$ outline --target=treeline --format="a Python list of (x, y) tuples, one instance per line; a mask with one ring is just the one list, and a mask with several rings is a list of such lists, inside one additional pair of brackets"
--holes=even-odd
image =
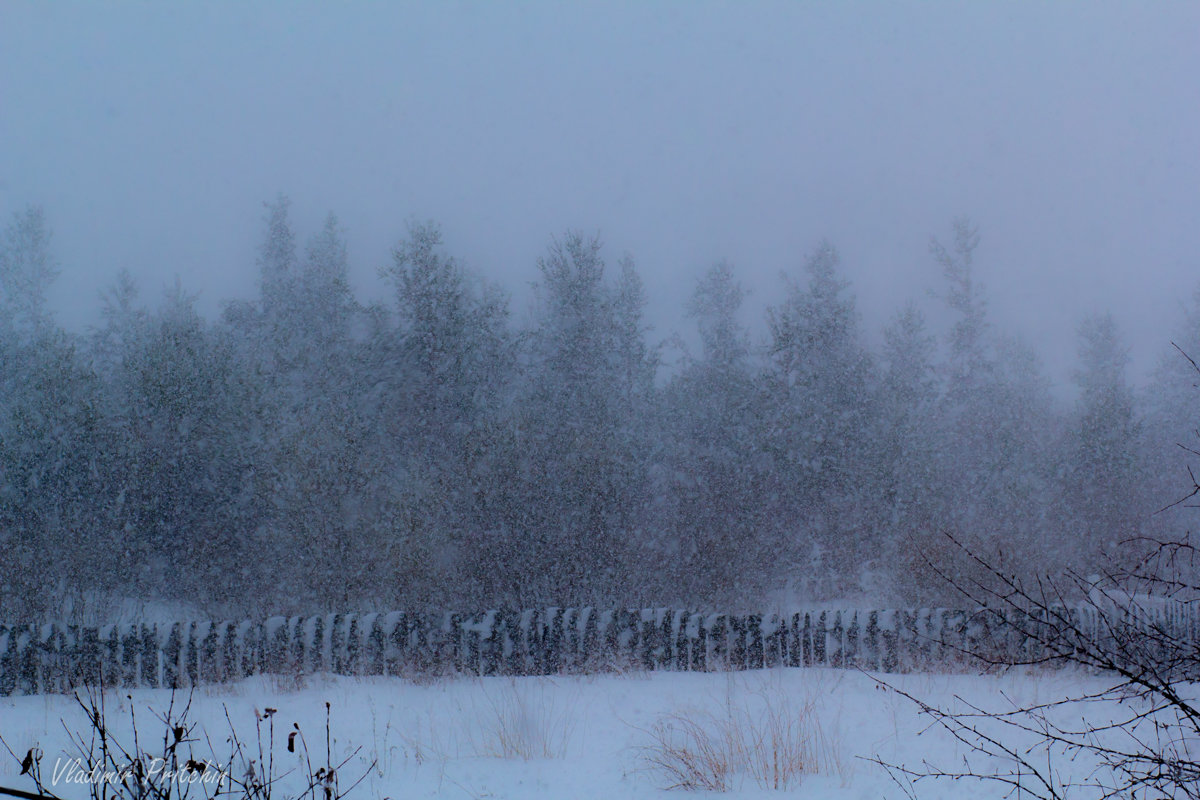
[[(125, 275), (105, 295), (102, 323), (84, 336), (64, 332), (46, 309), (46, 290), (56, 273), (47, 225), (37, 208), (12, 217), (0, 252), (0, 619), (10, 622), (62, 614), (64, 598), (130, 597), (188, 601), (225, 614), (440, 608), (681, 605), (734, 611), (781, 595), (814, 601), (867, 595), (897, 604), (935, 600), (939, 591), (924, 559), (945, 565), (948, 532), (1023, 571), (1092, 566), (1119, 541), (1169, 522), (1148, 512), (1176, 498), (1184, 471), (1172, 449), (1194, 425), (1191, 366), (1180, 356), (1166, 357), (1150, 391), (1140, 399), (1126, 381), (1127, 351), (1111, 315), (1091, 317), (1079, 328), (1078, 402), (1069, 409), (1054, 400), (1034, 351), (990, 323), (974, 262), (979, 237), (964, 220), (931, 252), (953, 325), (938, 337), (913, 305), (886, 322), (880, 347), (873, 353), (832, 245), (818, 245), (767, 312), (767, 340), (756, 343), (740, 323), (743, 294), (733, 267), (718, 263), (698, 282), (688, 307), (702, 346), (667, 374), (643, 317), (643, 286), (631, 260), (607, 264), (599, 242), (573, 233), (552, 242), (537, 264), (536, 302), (528, 326), (514, 325), (507, 296), (448, 257), (433, 224), (411, 226), (386, 270), (390, 302), (364, 306), (351, 292), (344, 235), (334, 216), (300, 247), (283, 198), (267, 206), (257, 299), (229, 303), (218, 321), (205, 320), (181, 287), (152, 309)], [(1196, 304), (1179, 343), (1200, 356), (1200, 308)]]

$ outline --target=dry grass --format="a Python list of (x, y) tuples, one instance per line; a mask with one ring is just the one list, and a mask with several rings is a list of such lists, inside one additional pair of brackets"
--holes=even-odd
[(535, 680), (510, 679), (499, 691), (483, 691), (484, 701), (478, 715), (480, 722), (479, 736), (474, 739), (474, 748), (479, 755), (508, 759), (527, 760), (564, 757), (574, 730), (575, 718), (570, 702), (556, 701), (555, 685), (547, 679)]
[[(453, 758), (457, 758), (462, 756), (458, 740), (453, 731), (447, 732), (443, 730), (442, 719), (436, 719), (432, 712), (411, 720), (396, 729), (396, 735), (403, 745), (400, 753), (404, 761), (411, 761), (418, 766), (430, 762), (443, 764)], [(385, 740), (384, 749), (387, 749)]]
[(666, 785), (662, 788), (716, 791), (728, 791), (730, 787), (732, 753), (721, 725), (683, 713), (675, 713), (661, 716), (648, 731), (652, 742), (640, 749), (640, 757), (647, 768), (665, 777)]
[(574, 734), (578, 711), (578, 696), (564, 696), (562, 688), (546, 678), (514, 678), (509, 680), (487, 679), (480, 681), (478, 694), (419, 716), (392, 730), (402, 744), (403, 757), (419, 765), (427, 761), (444, 764), (449, 760), (465, 758), (493, 758), (519, 760), (551, 759), (564, 757)]
[(796, 702), (788, 696), (761, 690), (736, 698), (730, 694), (719, 712), (692, 709), (663, 714), (646, 731), (650, 742), (638, 749), (643, 766), (664, 778), (664, 788), (729, 792), (738, 776), (754, 781), (762, 789), (783, 790), (795, 785), (803, 775), (818, 772), (845, 773), (841, 760), (822, 728), (813, 701)]

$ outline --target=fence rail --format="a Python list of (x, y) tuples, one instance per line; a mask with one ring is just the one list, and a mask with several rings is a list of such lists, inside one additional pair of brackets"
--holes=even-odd
[[(234, 622), (187, 622), (110, 625), (97, 628), (62, 625), (0, 626), (0, 695), (64, 692), (81, 685), (178, 688), (231, 681), (258, 674), (297, 675), (322, 672), (351, 675), (404, 675), (427, 674), (517, 675), (594, 672), (623, 668), (684, 671), (738, 670), (780, 666), (854, 667), (881, 672), (903, 672), (967, 660), (967, 652), (1029, 653), (1028, 618), (986, 609), (807, 610), (784, 614), (708, 614), (668, 609), (600, 610), (589, 608), (547, 608), (518, 611), (492, 610), (478, 615), (393, 613), (339, 614)], [(1191, 638), (1197, 628), (1196, 614), (1167, 611), (1134, 624), (1167, 624)], [(1086, 630), (1100, 630), (1100, 611), (1088, 605), (1067, 611)]]

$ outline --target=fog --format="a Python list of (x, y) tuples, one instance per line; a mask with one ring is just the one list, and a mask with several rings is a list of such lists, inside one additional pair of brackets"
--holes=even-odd
[(45, 208), (62, 274), (52, 291), (58, 320), (78, 332), (99, 320), (98, 292), (126, 267), (151, 298), (178, 276), (212, 318), (226, 300), (254, 296), (263, 200), (290, 195), (297, 230), (313, 231), (331, 209), (347, 228), (354, 293), (364, 300), (384, 296), (377, 274), (411, 219), (440, 221), (451, 253), (508, 288), (520, 318), (545, 245), (568, 229), (600, 233), (611, 254), (631, 253), (645, 282), (653, 339), (688, 332), (681, 310), (698, 276), (717, 259), (728, 259), (749, 291), (745, 319), (760, 336), (762, 312), (822, 237), (838, 246), (869, 336), (909, 297), (937, 316), (939, 273), (927, 251), (931, 234), (947, 237), (951, 218), (968, 214), (982, 230), (978, 269), (996, 322), (1033, 341), (1061, 392), (1074, 362), (1077, 325), (1086, 313), (1110, 308), (1126, 333), (1139, 383), (1165, 351), (1184, 298), (1195, 289), (1200, 236), (1200, 8), (1194, 4), (758, 3), (498, 4), (7, 3), (0, 6), (0, 210), (5, 218), (32, 202)]
[(0, 26), (0, 620), (101, 619), (130, 603), (186, 604), (197, 615), (594, 606), (752, 610), (801, 604), (944, 605), (983, 562), (1015, 575), (1107, 573), (1136, 564), (1146, 540), (1169, 541), (1195, 522), (1180, 498), (1195, 497), (1196, 373), (1171, 345), (1200, 358), (1200, 46), (1200, 6), (1179, 4), (282, 4), (2, 4)]

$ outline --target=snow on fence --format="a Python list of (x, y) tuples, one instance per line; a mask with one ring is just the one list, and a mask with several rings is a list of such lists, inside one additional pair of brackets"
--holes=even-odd
[[(1029, 655), (1030, 641), (1019, 633), (1031, 620), (987, 609), (847, 610), (798, 611), (790, 614), (707, 614), (667, 609), (599, 610), (588, 608), (547, 608), (518, 611), (493, 610), (477, 615), (404, 613), (271, 618), (263, 622), (188, 622), (110, 625), (98, 628), (61, 625), (0, 626), (0, 695), (63, 692), (81, 685), (177, 688), (230, 681), (261, 673), (290, 676), (317, 673), (362, 675), (470, 674), (475, 675), (531, 675), (633, 669), (688, 671), (738, 670), (780, 666), (854, 667), (881, 672), (902, 672), (966, 661), (965, 653), (986, 651)], [(1195, 633), (1195, 614), (1171, 614), (1138, 624), (1165, 624)], [(1067, 611), (1085, 630), (1101, 630), (1099, 613), (1091, 606)]]

